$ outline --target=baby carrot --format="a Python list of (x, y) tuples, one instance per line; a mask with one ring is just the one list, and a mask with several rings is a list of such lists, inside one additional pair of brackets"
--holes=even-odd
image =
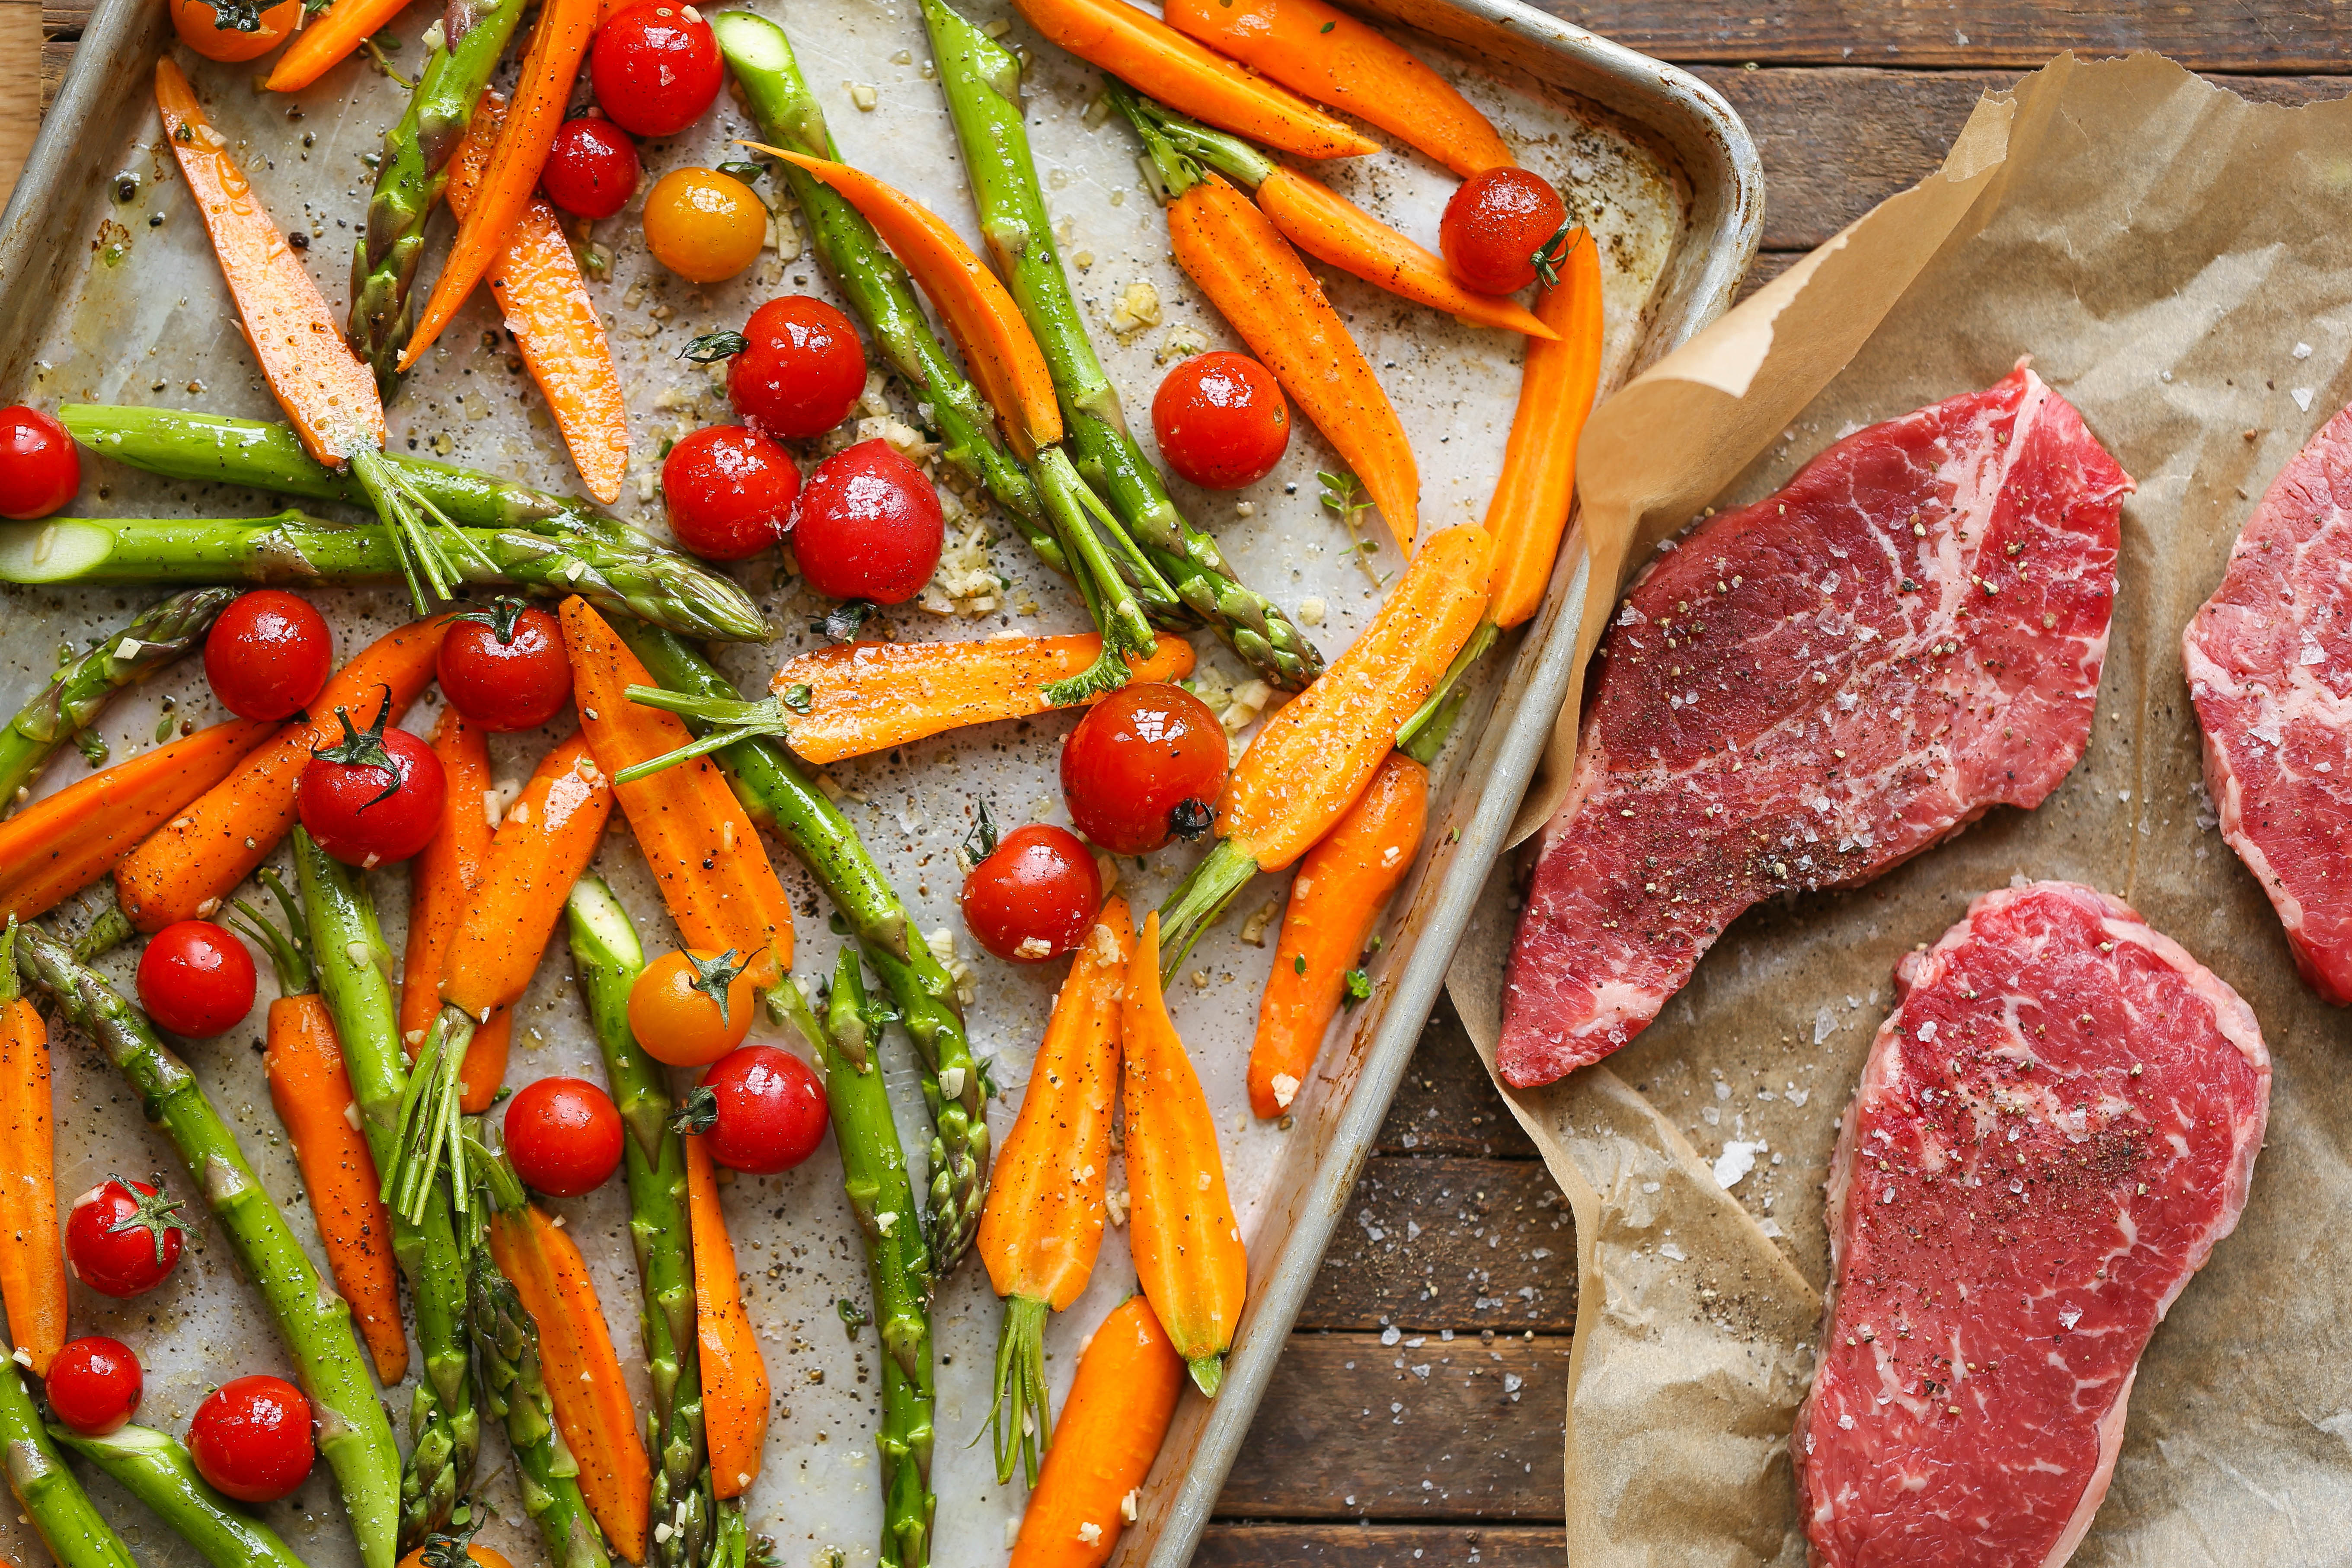
[(0, 1306), (5, 1306), (9, 1336), (36, 1374), (46, 1376), (52, 1359), (65, 1342), (68, 1321), (67, 1275), (57, 1214), (49, 1057), (46, 1024), (19, 985), (13, 956), (17, 921), (12, 916), (0, 934)]
[(114, 868), (119, 905), (135, 928), (150, 934), (178, 920), (208, 918), (234, 888), (272, 854), (296, 819), (296, 784), (314, 749), (331, 744), (341, 734), (336, 710), (346, 709), (363, 730), (388, 703), (394, 722), (433, 679), (444, 626), (436, 620), (411, 624), (386, 635), (349, 661), (314, 699), (306, 716), (289, 721), (268, 742), (251, 752), (242, 765), (148, 837)]
[(1134, 942), (1127, 900), (1114, 893), (1102, 907), (1061, 988), (1016, 1118), (998, 1153), (976, 1246), (1005, 1310), (996, 1363), (996, 1395), (991, 1410), (1000, 1481), (1010, 1481), (1017, 1457), (1033, 1488), (1037, 1483), (1036, 1456), (1051, 1443), (1053, 1426), (1041, 1339), (1048, 1311), (1065, 1310), (1085, 1289), (1104, 1237), (1111, 1112), (1120, 1064), (1120, 1000)]
[(310, 86), (390, 22), (407, 4), (409, 0), (337, 0), (299, 34), (276, 64), (265, 85), (267, 90), (282, 93), (298, 91)]
[(1339, 1009), (1349, 975), (1388, 900), (1413, 863), (1426, 825), (1427, 768), (1400, 752), (1391, 752), (1361, 795), (1326, 837), (1303, 856), (1290, 890), (1273, 966), (1263, 997), (1249, 1064), (1248, 1087), (1254, 1114), (1269, 1120), (1286, 1111), (1307, 1077), (1332, 1018)]
[(1131, 1196), (1130, 1245), (1141, 1289), (1202, 1394), (1214, 1398), (1247, 1290), (1247, 1259), (1228, 1192), (1213, 1121), (1194, 1069), (1166, 1009), (1161, 985), (1158, 911), (1149, 916), (1127, 973), (1121, 1016), (1125, 1156)]
[(1137, 1295), (1111, 1311), (1083, 1351), (1061, 1417), (1062, 1440), (1050, 1449), (1023, 1516), (1009, 1568), (1100, 1568), (1112, 1555), (1134, 1496), (1148, 1476), (1171, 1420), (1184, 1378), (1184, 1363), (1144, 1298)]
[(1558, 331), (1557, 342), (1528, 343), (1519, 395), (1500, 476), (1485, 524), (1495, 543), (1495, 565), (1489, 589), (1488, 619), (1505, 628), (1531, 618), (1541, 602), (1570, 520), (1578, 440), (1593, 405), (1601, 371), (1602, 346), (1601, 278), (1596, 245), (1589, 234), (1578, 231), (1558, 268), (1559, 281), (1539, 294), (1536, 313)]
[[(437, 833), (411, 861), (409, 924), (399, 998), (399, 1027), (411, 1061), (417, 1056), (442, 1005), (439, 988), (447, 944), (471, 909), (491, 853), (491, 775), (485, 736), (452, 706), (445, 709), (433, 735), (433, 750), (442, 763), (446, 784), (443, 819)], [(502, 1082), (510, 1045), (511, 1012), (502, 1009), (475, 1029), (460, 1075), (460, 1110), (470, 1115), (487, 1110)]]
[(685, 1138), (691, 1254), (694, 1268), (699, 1369), (704, 1391), (706, 1431), (714, 1493), (720, 1499), (735, 1498), (747, 1490), (761, 1470), (770, 1398), (769, 1374), (741, 1300), (733, 1245), (726, 1227), (711, 1161), (698, 1135)]

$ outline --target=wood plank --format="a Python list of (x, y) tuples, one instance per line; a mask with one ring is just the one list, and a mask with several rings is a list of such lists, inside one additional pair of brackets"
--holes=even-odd
[(1377, 1139), (1378, 1152), (1534, 1159), (1538, 1152), (1505, 1105), (1459, 1021), (1449, 996), (1441, 995)]
[(1215, 1510), (1220, 1517), (1263, 1520), (1374, 1519), (1430, 1522), (1475, 1519), (1554, 1523), (1562, 1519), (1565, 1383), (1570, 1342), (1559, 1337), (1437, 1340), (1386, 1346), (1371, 1335), (1299, 1335), (1285, 1352)]
[(1209, 1526), (1193, 1558), (1192, 1568), (1561, 1568), (1566, 1560), (1562, 1532), (1558, 1527), (1474, 1526), (1435, 1527), (1357, 1524), (1315, 1525), (1234, 1523), (1219, 1521)]
[(2065, 48), (2095, 58), (2154, 48), (2198, 69), (2263, 71), (2328, 70), (2352, 57), (2352, 13), (2326, 0), (2268, 0), (2226, 5), (2209, 0), (1778, 0), (1771, 5), (1692, 5), (1684, 0), (1534, 0), (1547, 11), (1642, 51), (1672, 60), (1831, 65), (1864, 63), (1920, 67), (2036, 66)]
[(1540, 1162), (1381, 1155), (1369, 1162), (1297, 1322), (1302, 1329), (1442, 1331), (1572, 1332), (1578, 1280), (1571, 1213)]

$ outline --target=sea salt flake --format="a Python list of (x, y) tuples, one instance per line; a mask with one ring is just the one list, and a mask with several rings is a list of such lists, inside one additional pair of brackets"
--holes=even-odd
[(1757, 1155), (1768, 1150), (1764, 1140), (1752, 1141), (1732, 1141), (1727, 1144), (1713, 1164), (1713, 1174), (1719, 1187), (1726, 1190), (1733, 1188), (1754, 1169)]

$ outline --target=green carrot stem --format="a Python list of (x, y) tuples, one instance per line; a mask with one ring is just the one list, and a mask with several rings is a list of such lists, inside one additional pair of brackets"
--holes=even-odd
[(85, 1458), (137, 1498), (216, 1568), (304, 1568), (301, 1561), (271, 1529), (211, 1487), (197, 1471), (188, 1450), (168, 1434), (133, 1424), (104, 1436), (86, 1436), (53, 1423), (47, 1430), (57, 1442)]
[(115, 694), (190, 652), (236, 593), (227, 587), (205, 587), (181, 591), (148, 608), (82, 657), (68, 663), (47, 688), (0, 729), (0, 810), (15, 800), (60, 747), (69, 741), (79, 745), (94, 768), (107, 761), (107, 746), (89, 728)]
[(1009, 1484), (1018, 1465), (1028, 1486), (1034, 1490), (1038, 1479), (1040, 1456), (1051, 1439), (1051, 1400), (1044, 1365), (1043, 1335), (1051, 1310), (1044, 1300), (1015, 1295), (1005, 1300), (994, 1370), (994, 1393), (990, 1414), (999, 1482)]
[(1220, 838), (1212, 849), (1173, 889), (1160, 910), (1160, 949), (1163, 972), (1171, 972), (1202, 933), (1219, 919), (1259, 869), (1253, 857), (1229, 838)]
[(278, 1207), (257, 1179), (233, 1133), (184, 1063), (164, 1046), (148, 1020), (47, 932), (35, 926), (19, 931), (16, 954), (19, 973), (54, 999), (60, 1016), (91, 1038), (140, 1095), (147, 1118), (171, 1139), (239, 1261), (264, 1300), (317, 1414), (320, 1450), (335, 1471), (365, 1568), (391, 1568), (396, 1554), (400, 1457), (350, 1321), (349, 1307), (320, 1277)]
[(139, 1568), (126, 1545), (99, 1512), (55, 1448), (24, 1380), (26, 1374), (11, 1358), (0, 1369), (0, 1458), (4, 1458), (7, 1482), (28, 1521), (59, 1568)]
[(1427, 767), (1435, 761), (1469, 692), (1463, 679), (1499, 638), (1500, 629), (1492, 620), (1482, 619), (1423, 705), (1398, 729), (1396, 749)]

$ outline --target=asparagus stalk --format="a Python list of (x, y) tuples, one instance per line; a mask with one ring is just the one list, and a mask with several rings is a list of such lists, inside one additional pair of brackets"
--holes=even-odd
[[(60, 421), (84, 447), (143, 470), (191, 482), (236, 485), (311, 500), (369, 506), (369, 497), (349, 470), (331, 469), (312, 458), (292, 428), (282, 424), (194, 412), (128, 405), (66, 405), (58, 411)], [(537, 531), (635, 531), (618, 520), (580, 500), (545, 493), (505, 478), (426, 459), (386, 454), (385, 463), (401, 472), (446, 515), (463, 528)]]
[(114, 694), (182, 657), (194, 647), (236, 592), (224, 586), (184, 590), (148, 608), (88, 654), (60, 670), (54, 681), (0, 730), (0, 807), (16, 797), (58, 750), (69, 740), (80, 747), (93, 767), (105, 763), (106, 744), (88, 729)]
[(56, 1441), (86, 1458), (149, 1508), (216, 1568), (304, 1568), (301, 1561), (271, 1529), (213, 1489), (199, 1474), (187, 1449), (166, 1433), (133, 1424), (102, 1436), (81, 1435), (54, 1423), (47, 1429)]
[(935, 1500), (929, 1488), (933, 1430), (932, 1343), (929, 1310), (933, 1285), (929, 1259), (919, 1228), (905, 1222), (913, 1208), (912, 1194), (878, 1058), (882, 1014), (867, 1002), (857, 954), (845, 948), (837, 963), (824, 1026), (819, 1030), (791, 986), (797, 1024), (820, 1052), (833, 1130), (844, 1170), (844, 1187), (864, 1235), (876, 1327), (883, 1346), (883, 1416), (877, 1437), (886, 1514), (879, 1560), (887, 1568), (922, 1568), (928, 1562)]
[[(404, 555), (392, 531), (379, 524), (344, 524), (291, 510), (256, 519), (50, 519), (38, 522), (0, 523), (0, 582), (44, 584), (142, 584), (163, 582), (320, 584), (402, 580)], [(449, 563), (464, 582), (546, 595), (579, 594), (608, 613), (624, 612), (689, 635), (719, 640), (763, 640), (769, 634), (759, 610), (734, 583), (641, 534), (613, 532), (544, 533), (512, 528), (461, 531), (473, 548)]]
[(672, 1106), (664, 1073), (639, 1044), (628, 1024), (628, 994), (646, 961), (626, 910), (600, 879), (587, 875), (575, 883), (567, 903), (570, 942), (616, 1107), (628, 1131), (624, 1152), (630, 1204), (630, 1233), (641, 1279), (640, 1326), (651, 1390), (651, 1430), (656, 1464), (652, 1481), (650, 1517), (669, 1525), (667, 1536), (656, 1532), (652, 1556), (664, 1568), (698, 1568), (712, 1523), (713, 1498), (704, 1436), (684, 1155), (681, 1136), (669, 1126)]
[(102, 1518), (55, 1448), (23, 1379), (24, 1373), (11, 1357), (0, 1370), (0, 1456), (4, 1456), (7, 1482), (29, 1522), (59, 1568), (139, 1568), (126, 1545)]
[[(400, 1482), (400, 1546), (407, 1552), (446, 1525), (473, 1473), (480, 1439), (469, 1353), (465, 1261), (452, 1218), (449, 1189), (443, 1182), (435, 1186), (420, 1223), (394, 1214), (392, 1238), (395, 1259), (408, 1283), (423, 1365), (410, 1405), (411, 1449)], [(320, 990), (334, 1022), (361, 1115), (361, 1127), (380, 1170), (395, 1152), (398, 1110), (407, 1082), (407, 1061), (398, 1033), (396, 1003), (389, 980), (393, 961), (362, 872), (329, 858), (299, 826), (291, 834), (297, 878)]]
[(704, 1568), (782, 1568), (782, 1563), (770, 1536), (751, 1534), (740, 1498), (726, 1500), (719, 1503), (716, 1528)]
[(611, 1568), (609, 1558), (577, 1485), (577, 1466), (555, 1425), (552, 1405), (544, 1384), (538, 1328), (511, 1283), (500, 1272), (478, 1231), (489, 1206), (512, 1213), (526, 1205), (527, 1194), (503, 1152), (488, 1142), (485, 1126), (478, 1118), (467, 1118), (465, 1132), (466, 1163), (478, 1188), (468, 1254), (469, 1319), (479, 1363), (484, 1403), (493, 1415), (502, 1417), (517, 1466), (525, 1510), (536, 1524), (553, 1568)]
[(1238, 581), (1213, 540), (1185, 519), (1169, 496), (1161, 478), (1129, 432), (1118, 395), (1090, 342), (1055, 244), (1023, 119), (1019, 65), (1009, 51), (940, 0), (922, 0), (925, 22), (980, 215), (983, 236), (1052, 372), (1080, 471), (1101, 485), (1129, 534), (1150, 552), (1178, 595), (1253, 668), (1278, 688), (1297, 690), (1321, 670), (1320, 654), (1278, 606)]
[(354, 251), (349, 340), (354, 351), (375, 368), (380, 387), (388, 399), (398, 384), (396, 363), (413, 327), (413, 285), (423, 251), (425, 224), (446, 187), (449, 163), (469, 125), (477, 106), (521, 17), (525, 0), (453, 0), (442, 22), (442, 38), (429, 47), (425, 63), (402, 118), (387, 132), (362, 236)]
[[(972, 1052), (953, 979), (917, 931), (910, 914), (845, 815), (809, 779), (788, 752), (772, 739), (754, 736), (733, 742), (717, 752), (734, 789), (752, 820), (783, 840), (820, 883), (886, 985), (923, 1063), (923, 1091), (935, 1128), (929, 1153), (926, 1228), (936, 1268), (942, 1277), (952, 1272), (976, 1231), (987, 1194), (991, 1143), (984, 1107), (995, 1091), (986, 1066)], [(616, 628), (657, 682), (668, 689), (698, 696), (735, 698), (735, 689), (709, 661), (683, 639), (655, 628), (623, 623)]]
[(52, 997), (59, 1015), (92, 1039), (141, 1096), (146, 1117), (172, 1140), (228, 1242), (260, 1292), (318, 1415), (320, 1449), (334, 1469), (366, 1568), (392, 1568), (396, 1551), (400, 1456), (350, 1321), (349, 1307), (320, 1277), (276, 1205), (258, 1182), (231, 1131), (185, 1064), (165, 1047), (148, 1020), (46, 931), (31, 926), (19, 931), (16, 955), (19, 973)]

